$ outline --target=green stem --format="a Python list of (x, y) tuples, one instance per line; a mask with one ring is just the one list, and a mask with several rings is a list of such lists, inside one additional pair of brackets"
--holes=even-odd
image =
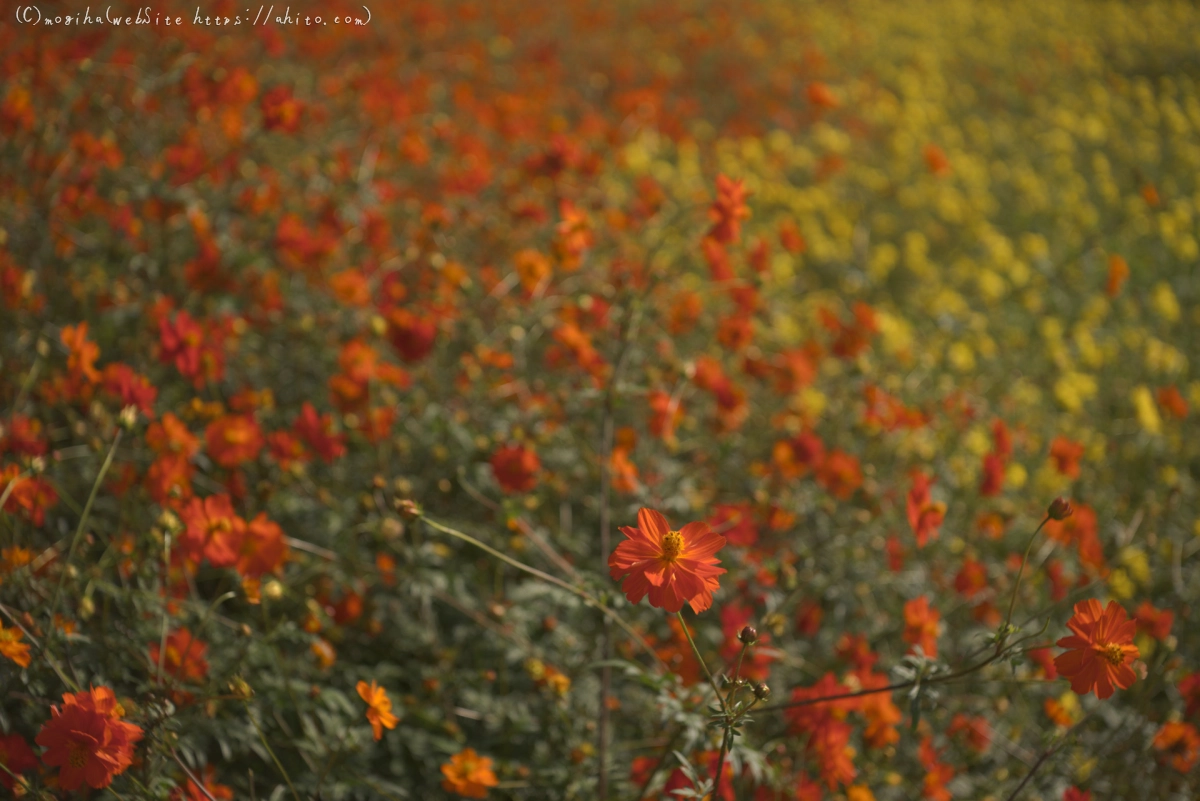
[(713, 792), (711, 797), (715, 799), (718, 795), (725, 757), (732, 739), (732, 727), (727, 724), (723, 732), (721, 748), (720, 748), (717, 767), (715, 772)]
[(699, 651), (691, 635), (686, 622), (683, 617), (682, 610), (676, 613), (681, 624), (686, 638), (690, 645), (694, 654), (702, 667), (709, 681), (724, 714), (728, 717), (728, 708), (713, 675)]
[(272, 749), (271, 748), (260, 726), (249, 709), (247, 704), (248, 716), (258, 735), (262, 744), (267, 751), (282, 776), (290, 789), (295, 801), (300, 801), (299, 796), (294, 787), (290, 778)]
[(61, 595), (68, 569), (83, 533), (94, 501), (105, 476), (112, 463), (115, 453), (124, 433), (122, 429), (118, 429), (108, 453), (89, 495), (66, 558), (60, 573), (60, 577), (50, 612), (49, 618), (52, 624), (61, 599)]
[(1003, 649), (1004, 641), (1009, 633), (1009, 628), (1024, 570), (1033, 544), (1038, 534), (1044, 526), (1051, 518), (1048, 514), (1040, 523), (1031, 536), (1025, 548), (1019, 572), (1015, 582), (1004, 624), (1000, 631), (1000, 636), (997, 641), (997, 654)]
[(10, 495), (18, 484), (19, 484), (30, 474), (26, 471), (19, 474), (12, 479), (5, 488), (2, 494), (0, 494), (0, 510), (2, 510)]
[(585, 591), (565, 581), (519, 561), (469, 535), (439, 523), (423, 515), (419, 518), (432, 528), (469, 543), (508, 564), (576, 595), (592, 606), (600, 610), (604, 615), (623, 628), (646, 652), (652, 656), (664, 670), (668, 669), (656, 652), (635, 629), (610, 608)]

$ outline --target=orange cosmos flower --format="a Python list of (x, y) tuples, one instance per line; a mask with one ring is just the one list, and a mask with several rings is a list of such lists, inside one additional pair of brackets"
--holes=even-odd
[(497, 450), (491, 457), (491, 466), (497, 482), (506, 493), (514, 494), (528, 492), (536, 486), (538, 473), (541, 467), (539, 458), (535, 452), (520, 445), (508, 445)]
[(746, 203), (749, 193), (744, 187), (742, 180), (733, 180), (722, 174), (716, 178), (717, 199), (709, 209), (709, 217), (714, 223), (708, 234), (718, 243), (726, 244), (739, 241), (741, 221), (752, 216)]
[(245, 521), (234, 513), (230, 497), (223, 494), (202, 499), (193, 497), (181, 513), (186, 529), (181, 538), (182, 552), (196, 563), (205, 557), (215, 567), (230, 567), (238, 561), (246, 527)]
[(373, 681), (369, 684), (364, 681), (359, 681), (356, 686), (357, 691), (361, 697), (367, 704), (366, 718), (371, 724), (376, 742), (381, 739), (383, 728), (394, 729), (399, 719), (392, 712), (392, 703), (385, 690)]
[(60, 335), (61, 342), (69, 349), (68, 364), (68, 371), (73, 375), (82, 375), (90, 382), (95, 383), (99, 381), (101, 377), (94, 364), (100, 353), (99, 347), (87, 338), (89, 324), (85, 321), (76, 326), (63, 326)]
[(1161, 387), (1156, 395), (1159, 406), (1170, 415), (1177, 419), (1183, 419), (1187, 417), (1189, 411), (1189, 407), (1187, 402), (1176, 386)]
[(452, 756), (449, 762), (441, 766), (441, 771), (445, 777), (442, 783), (443, 789), (461, 796), (471, 798), (486, 798), (488, 788), (498, 786), (498, 780), (492, 768), (492, 759), (485, 757), (481, 757), (470, 747)]
[(207, 651), (207, 644), (193, 636), (187, 628), (182, 628), (169, 634), (166, 639), (165, 655), (160, 652), (160, 643), (150, 643), (148, 649), (151, 663), (157, 668), (161, 657), (164, 672), (178, 681), (189, 682), (202, 682), (207, 675), (208, 665), (205, 655)]
[(1059, 473), (1073, 479), (1078, 477), (1080, 472), (1079, 461), (1083, 457), (1085, 449), (1083, 445), (1060, 435), (1055, 437), (1050, 446), (1049, 455)]
[(905, 630), (902, 638), (907, 642), (921, 647), (926, 656), (936, 659), (938, 651), (937, 643), (940, 627), (940, 612), (930, 606), (927, 596), (923, 595), (906, 603), (904, 608)]
[(1189, 773), (1200, 755), (1200, 735), (1193, 724), (1181, 722), (1170, 722), (1163, 725), (1153, 740), (1153, 747), (1162, 753), (1161, 759), (1165, 760), (1171, 767), (1183, 774)]
[(170, 452), (179, 453), (189, 459), (197, 453), (200, 447), (199, 440), (175, 414), (167, 412), (161, 419), (150, 424), (146, 434), (146, 443), (159, 454)]
[(12, 791), (16, 783), (24, 772), (32, 770), (38, 766), (37, 758), (23, 737), (18, 734), (14, 734), (6, 736), (0, 736), (0, 765), (5, 769), (0, 771), (0, 786)]
[(37, 744), (47, 749), (42, 755), (42, 760), (47, 766), (60, 768), (58, 780), (60, 788), (72, 792), (86, 782), (90, 787), (98, 789), (108, 786), (114, 776), (123, 772), (132, 764), (134, 745), (142, 736), (142, 728), (119, 719), (123, 713), (110, 689), (102, 687), (74, 694), (64, 694), (62, 708), (51, 707), (52, 718), (44, 724), (36, 739)]
[(639, 511), (637, 528), (625, 526), (619, 530), (629, 538), (619, 544), (609, 558), (610, 575), (615, 581), (624, 578), (622, 588), (630, 602), (636, 604), (649, 593), (651, 606), (673, 613), (680, 611), (685, 601), (699, 614), (712, 605), (712, 592), (719, 587), (718, 576), (726, 572), (713, 556), (727, 543), (725, 538), (712, 532), (705, 522), (691, 522), (678, 531), (671, 529), (665, 517), (656, 511), (642, 507)]
[(206, 442), (209, 456), (220, 466), (227, 469), (233, 469), (244, 463), (257, 458), (266, 441), (259, 426), (250, 415), (228, 415), (211, 422), (206, 430)]
[(0, 623), (0, 654), (14, 662), (22, 668), (26, 667), (30, 664), (29, 645), (21, 641), (22, 631), (15, 628), (5, 628)]
[(1129, 664), (1139, 656), (1139, 649), (1132, 644), (1136, 629), (1136, 621), (1130, 619), (1124, 609), (1113, 600), (1104, 609), (1094, 598), (1075, 604), (1074, 614), (1067, 624), (1073, 635), (1058, 640), (1057, 645), (1068, 650), (1055, 658), (1054, 663), (1057, 673), (1071, 680), (1072, 690), (1080, 696), (1094, 690), (1098, 698), (1105, 699), (1113, 695), (1114, 685), (1124, 690), (1133, 684), (1136, 676)]
[(930, 489), (935, 480), (921, 472), (917, 471), (912, 474), (912, 486), (907, 496), (906, 507), (907, 517), (916, 538), (918, 547), (924, 547), (931, 538), (937, 538), (940, 526), (944, 519), (946, 508), (946, 503), (932, 501)]

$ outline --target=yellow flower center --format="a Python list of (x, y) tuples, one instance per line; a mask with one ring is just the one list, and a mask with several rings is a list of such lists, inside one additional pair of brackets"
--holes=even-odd
[(684, 541), (680, 532), (676, 531), (670, 531), (662, 538), (662, 557), (665, 561), (672, 562), (677, 560), (684, 546)]
[(1115, 643), (1111, 643), (1104, 645), (1099, 645), (1094, 646), (1095, 650), (1100, 653), (1109, 664), (1116, 666), (1121, 665), (1124, 661), (1124, 652), (1121, 646)]

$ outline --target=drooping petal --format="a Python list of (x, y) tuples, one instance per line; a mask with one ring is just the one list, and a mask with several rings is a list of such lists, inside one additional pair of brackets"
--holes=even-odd
[(621, 586), (630, 603), (635, 604), (639, 603), (647, 594), (652, 588), (652, 587), (643, 572), (633, 572), (627, 576)]

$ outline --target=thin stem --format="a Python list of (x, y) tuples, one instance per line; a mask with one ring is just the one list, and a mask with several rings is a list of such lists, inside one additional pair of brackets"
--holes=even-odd
[(164, 535), (164, 546), (165, 550), (164, 563), (164, 571), (162, 585), (164, 599), (160, 638), (160, 652), (156, 672), (156, 683), (161, 684), (165, 662), (167, 637), (168, 637), (169, 605), (166, 601), (167, 587), (169, 576), (171, 540), (171, 534), (168, 530)]
[(8, 484), (0, 495), (0, 510), (2, 510), (10, 495), (19, 483), (20, 484), (29, 475), (28, 471), (17, 474)]
[(669, 669), (658, 654), (635, 629), (611, 609), (587, 592), (556, 577), (519, 561), (491, 547), (471, 536), (442, 524), (424, 515), (419, 518), (432, 528), (469, 543), (510, 565), (574, 594), (581, 598), (624, 629), (639, 645), (645, 651), (650, 654), (664, 671)]
[(676, 613), (682, 626), (685, 636), (691, 647), (693, 652), (703, 669), (710, 682), (723, 713), (728, 717), (728, 708), (713, 675), (699, 651), (692, 637), (681, 611)]
[(1011, 620), (1024, 571), (1033, 544), (1038, 534), (1044, 526), (1051, 519), (1048, 514), (1040, 523), (1031, 536), (1025, 548), (1020, 568), (1014, 586), (1005, 620), (1000, 632), (1000, 636), (997, 641), (997, 654), (1003, 649), (1004, 641), (1008, 637)]
[[(770, 711), (793, 708), (840, 700), (857, 698), (880, 693), (910, 688), (916, 684), (915, 679), (903, 682), (890, 684), (882, 687), (786, 702), (762, 707), (760, 711)], [(1000, 654), (995, 654), (977, 664), (954, 673), (922, 679), (925, 685), (943, 683), (954, 680), (978, 671), (1000, 658)]]
[(52, 622), (58, 607), (67, 572), (84, 530), (93, 504), (101, 484), (112, 463), (115, 453), (124, 433), (123, 429), (118, 429), (105, 460), (93, 485), (79, 522), (65, 561), (62, 567), (53, 603), (50, 610), (49, 618)]
[(1047, 759), (1059, 749), (1055, 748), (1044, 751), (1025, 776), (1020, 783), (1008, 797), (1007, 801), (1014, 801), (1029, 782), (1037, 771)]
[(743, 642), (736, 662), (734, 676), (734, 681), (735, 685), (740, 676), (740, 668), (741, 668), (744, 656), (748, 647), (747, 643)]
[(172, 757), (183, 771), (187, 777), (209, 801), (217, 801), (204, 784), (197, 776), (196, 777), (183, 762), (174, 749), (172, 747), (171, 752)]
[(255, 719), (253, 714), (247, 714), (258, 735), (262, 744), (269, 754), (278, 770), (285, 780), (292, 794), (295, 801), (300, 801), (299, 796), (294, 787), (290, 778), (272, 749), (271, 748), (261, 728)]
[(721, 746), (719, 752), (717, 767), (715, 773), (712, 798), (717, 798), (718, 796), (725, 758), (732, 739), (732, 727), (727, 723), (724, 729), (723, 733)]

